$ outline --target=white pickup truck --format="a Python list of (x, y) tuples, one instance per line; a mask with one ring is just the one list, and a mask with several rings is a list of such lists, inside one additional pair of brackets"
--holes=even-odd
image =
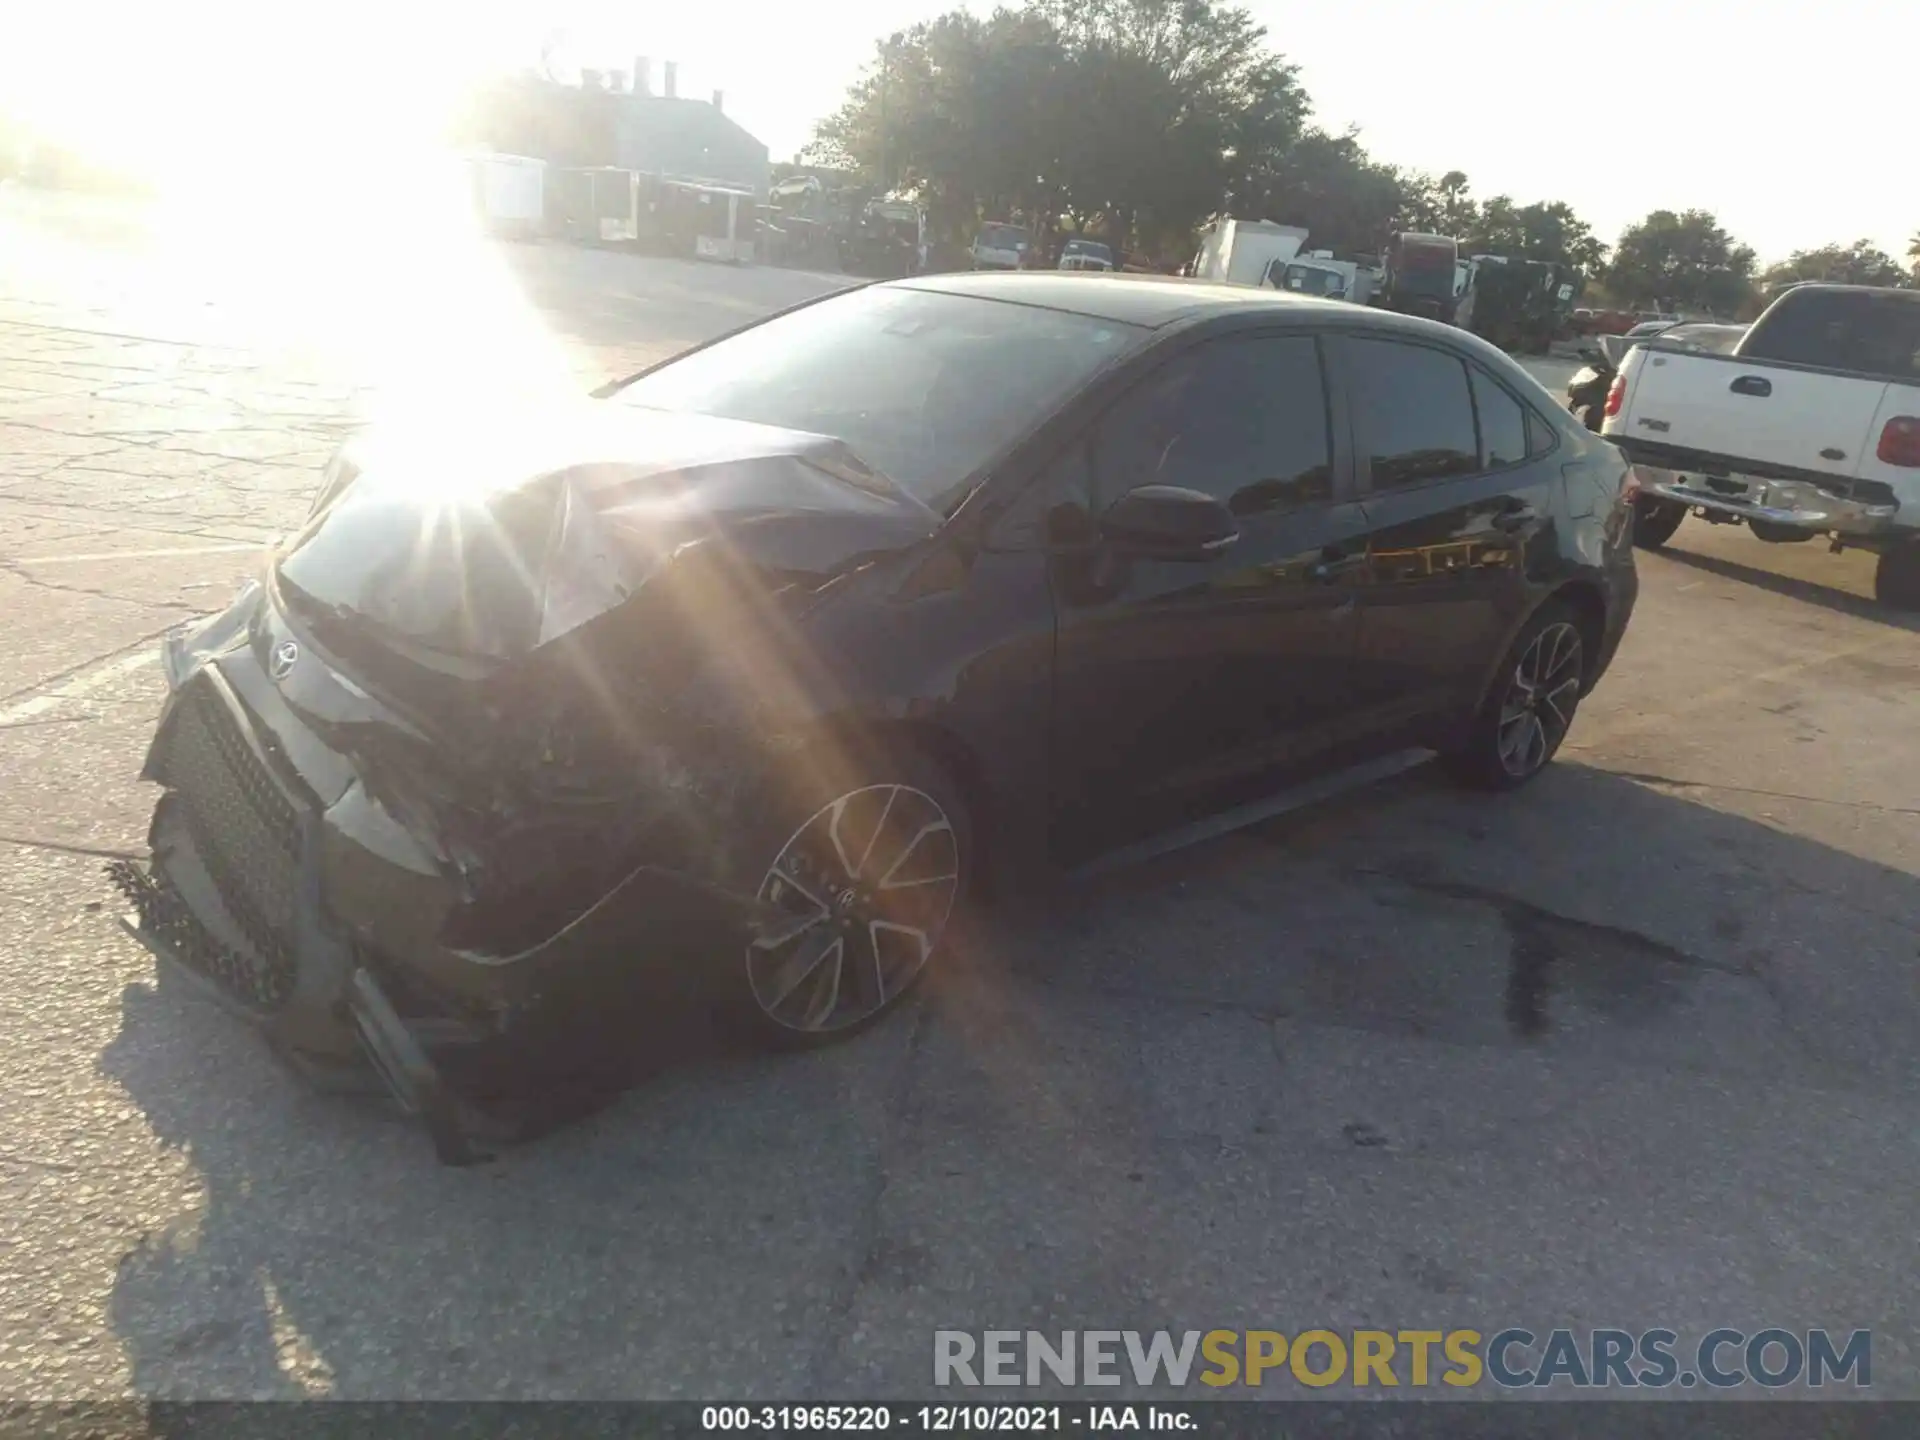
[(1719, 354), (1666, 345), (1657, 336), (1629, 351), (1605, 401), (1602, 433), (1627, 453), (1639, 482), (1635, 530), (1641, 545), (1664, 545), (1690, 512), (1716, 523), (1746, 523), (1759, 540), (1780, 544), (1828, 536), (1835, 549), (1854, 547), (1877, 552), (1876, 595), (1885, 604), (1920, 610), (1920, 291), (1805, 283), (1784, 292), (1761, 316), (1731, 353)]

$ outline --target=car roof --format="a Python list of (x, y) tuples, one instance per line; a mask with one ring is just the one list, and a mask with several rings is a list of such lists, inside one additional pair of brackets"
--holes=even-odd
[(1119, 272), (1048, 271), (1005, 273), (958, 272), (887, 282), (892, 287), (963, 295), (1045, 308), (1152, 329), (1219, 317), (1268, 313), (1279, 317), (1405, 332), (1442, 333), (1458, 341), (1466, 332), (1431, 321), (1364, 306), (1273, 289), (1182, 278)]

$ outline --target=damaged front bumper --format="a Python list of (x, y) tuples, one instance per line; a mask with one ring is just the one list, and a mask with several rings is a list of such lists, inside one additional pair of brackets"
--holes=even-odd
[(753, 899), (681, 870), (646, 863), (532, 940), (449, 923), (463, 915), (459, 869), (432, 835), (402, 823), (368, 791), (352, 762), (304, 719), (260, 660), (285, 642), (284, 623), (256, 592), (224, 615), (168, 640), (163, 659), (171, 690), (144, 771), (165, 788), (150, 824), (148, 861), (114, 863), (112, 875), (132, 907), (125, 925), (169, 970), (261, 1029), (277, 1051), (313, 1078), (373, 1074), (404, 1108), (423, 1119), (443, 1162), (469, 1164), (512, 1132), (489, 1102), (503, 1076), (538, 1072), (540, 1056), (568, 1054), (576, 1016), (620, 1013), (670, 1021), (679, 1006), (711, 1001), (716, 970), (749, 943), (759, 908)]

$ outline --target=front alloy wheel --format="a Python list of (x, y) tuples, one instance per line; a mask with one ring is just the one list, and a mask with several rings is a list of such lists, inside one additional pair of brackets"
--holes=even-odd
[(837, 1038), (864, 1026), (903, 998), (938, 947), (961, 891), (963, 846), (954, 818), (935, 795), (911, 783), (872, 784), (840, 795), (806, 818), (779, 849), (758, 890), (759, 900), (792, 918), (789, 925), (765, 927), (746, 952), (747, 978), (760, 1016), (784, 1039), (805, 1042)]

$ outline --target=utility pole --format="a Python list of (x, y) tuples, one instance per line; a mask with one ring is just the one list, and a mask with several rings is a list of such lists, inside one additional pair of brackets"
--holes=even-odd
[(888, 113), (888, 94), (890, 74), (890, 42), (883, 39), (880, 44), (879, 136), (879, 170), (880, 190), (883, 197), (891, 193), (889, 147), (890, 133)]

